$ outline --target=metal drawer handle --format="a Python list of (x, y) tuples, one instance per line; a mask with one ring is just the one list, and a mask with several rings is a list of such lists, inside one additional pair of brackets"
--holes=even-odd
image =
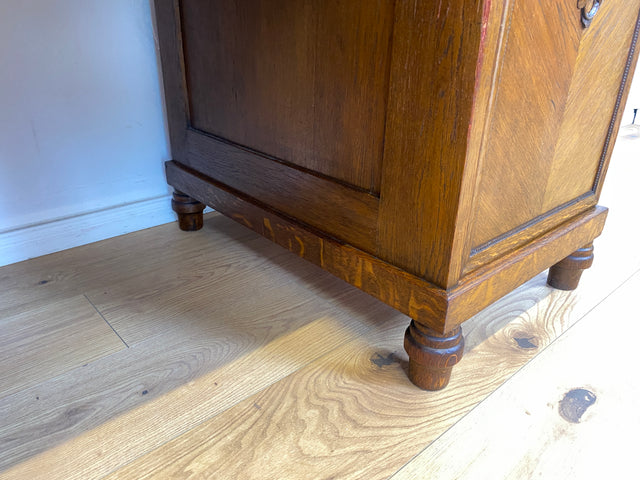
[(582, 23), (585, 28), (589, 27), (592, 21), (598, 12), (600, 8), (601, 2), (603, 0), (578, 0), (578, 6), (581, 10), (581, 19)]

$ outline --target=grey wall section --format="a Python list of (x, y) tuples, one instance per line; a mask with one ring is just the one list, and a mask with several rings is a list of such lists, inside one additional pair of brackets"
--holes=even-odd
[(0, 243), (2, 234), (90, 212), (165, 196), (168, 192), (164, 177), (163, 163), (169, 156), (150, 0), (9, 0), (0, 2)]
[(167, 193), (162, 166), (168, 155), (150, 4), (148, 0), (22, 0), (0, 2), (0, 230), (162, 195)]

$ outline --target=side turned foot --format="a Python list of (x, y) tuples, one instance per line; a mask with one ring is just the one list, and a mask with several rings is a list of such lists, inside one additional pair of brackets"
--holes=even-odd
[(577, 288), (583, 271), (591, 266), (594, 258), (593, 251), (593, 244), (591, 243), (579, 249), (567, 257), (551, 267), (549, 271), (547, 282), (551, 287), (562, 290), (573, 290)]
[(448, 385), (453, 366), (459, 362), (462, 357), (464, 348), (464, 340), (460, 327), (446, 334), (441, 334), (412, 320), (405, 334), (404, 346), (409, 356), (409, 377), (412, 382), (419, 387), (426, 390), (440, 390)]
[(203, 226), (203, 213), (202, 213), (206, 206), (194, 199), (179, 191), (173, 192), (172, 207), (173, 209), (178, 215), (179, 228), (184, 231), (193, 231), (201, 229)]

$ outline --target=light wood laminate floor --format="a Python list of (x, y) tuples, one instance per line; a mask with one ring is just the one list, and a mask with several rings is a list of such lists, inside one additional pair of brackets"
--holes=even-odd
[(450, 386), (441, 392), (422, 392), (406, 379), (407, 357), (401, 345), (409, 319), (218, 214), (207, 215), (203, 231), (186, 234), (170, 224), (0, 268), (0, 479), (186, 478), (239, 479), (547, 479), (627, 477), (636, 473), (634, 440), (640, 421), (636, 344), (640, 334), (640, 260), (637, 189), (640, 172), (640, 140), (620, 140), (616, 150), (601, 203), (612, 208), (604, 235), (596, 241), (596, 260), (576, 292), (561, 292), (546, 287), (543, 273), (465, 323), (466, 354), (454, 371)]

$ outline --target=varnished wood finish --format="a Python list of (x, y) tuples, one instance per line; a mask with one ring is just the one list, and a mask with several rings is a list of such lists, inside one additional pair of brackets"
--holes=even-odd
[[(447, 479), (510, 478), (587, 478), (615, 473), (623, 479), (636, 472), (633, 437), (638, 419), (634, 342), (639, 336), (637, 293), (640, 288), (640, 255), (629, 219), (636, 214), (634, 183), (640, 174), (637, 140), (621, 140), (629, 155), (615, 158), (602, 199), (613, 208), (598, 244), (598, 259), (574, 293), (548, 288), (542, 273), (464, 323), (465, 357), (454, 369), (448, 388), (425, 394), (403, 375), (409, 361), (400, 344), (409, 319), (217, 213), (206, 215), (203, 230), (186, 235), (169, 224), (0, 268), (0, 323), (9, 321), (0, 372), (10, 372), (9, 395), (0, 395), (0, 477), (4, 480), (65, 480), (169, 478), (264, 479), (340, 478)], [(567, 391), (586, 387), (598, 396), (576, 425), (559, 416), (559, 406)], [(611, 321), (627, 335), (600, 346), (598, 352), (617, 361), (615, 369), (593, 351)], [(39, 352), (28, 386), (24, 384), (16, 358)], [(119, 341), (118, 334), (129, 344), (109, 351), (99, 350), (104, 342)], [(91, 314), (84, 295), (96, 306)]]
[[(188, 165), (198, 171), (233, 189), (243, 192), (247, 196), (257, 199), (274, 209), (301, 222), (322, 230), (332, 236), (369, 252), (374, 252), (376, 235), (375, 222), (378, 216), (378, 199), (369, 193), (353, 189), (330, 180), (309, 174), (250, 151), (189, 131), (187, 137)], [(258, 179), (247, 172), (261, 172)], [(326, 211), (334, 212), (330, 217)]]
[(203, 212), (206, 206), (181, 192), (175, 191), (173, 194), (172, 203), (172, 208), (178, 215), (178, 220), (179, 228), (184, 231), (195, 231), (201, 229), (203, 225)]
[(584, 270), (592, 266), (594, 258), (593, 252), (594, 250), (593, 243), (577, 250), (569, 256), (551, 267), (549, 271), (548, 280), (548, 284), (555, 288), (563, 290), (573, 290), (577, 288), (582, 274)]
[[(426, 478), (453, 480), (496, 479), (515, 480), (537, 478), (549, 479), (624, 478), (634, 477), (636, 470), (635, 445), (626, 441), (640, 421), (640, 413), (636, 407), (640, 386), (634, 379), (637, 354), (635, 346), (639, 335), (637, 293), (640, 289), (640, 275), (636, 274), (561, 337), (550, 345), (516, 375), (394, 475), (389, 480), (422, 480)], [(618, 325), (626, 332), (614, 342), (602, 342), (602, 326), (610, 323), (612, 319), (619, 319)], [(604, 362), (602, 358), (615, 358), (623, 373)], [(574, 400), (575, 409), (565, 409), (568, 400)], [(593, 345), (598, 345), (598, 355), (594, 355)]]
[(408, 376), (413, 383), (423, 389), (433, 391), (440, 390), (448, 385), (453, 367), (461, 360), (464, 350), (464, 339), (460, 326), (448, 334), (441, 334), (412, 320), (405, 333), (404, 346), (409, 358)]
[(481, 2), (469, 0), (451, 1), (436, 5), (428, 2), (415, 0), (397, 2), (389, 103), (388, 107), (378, 243), (381, 258), (443, 288), (453, 287), (458, 280), (449, 274), (454, 253), (452, 249), (468, 140), (474, 94), (474, 87), (482, 30), (483, 11)]
[(167, 180), (179, 189), (190, 191), (207, 203), (216, 205), (220, 212), (371, 295), (381, 300), (424, 325), (442, 333), (451, 331), (467, 319), (531, 278), (560, 260), (601, 234), (608, 210), (598, 207), (586, 212), (533, 242), (502, 257), (467, 276), (456, 288), (445, 291), (429, 283), (371, 255), (306, 228), (268, 210), (266, 206), (255, 203), (238, 192), (233, 192), (196, 172), (170, 161), (167, 165)]
[(354, 0), (296, 1), (264, 0), (243, 1), (229, 0), (185, 1), (181, 10), (185, 49), (185, 69), (193, 128), (209, 133), (293, 164), (369, 191), (378, 192), (386, 107), (394, 1), (383, 0), (367, 3)]
[(637, 43), (640, 27), (640, 0), (606, 0), (586, 27), (582, 10), (574, 0), (483, 0), (445, 0), (436, 6), (419, 0), (362, 2), (195, 0), (156, 3), (174, 158), (167, 166), (169, 183), (378, 298), (441, 335), (450, 332), (478, 311), (599, 236), (607, 211), (597, 203), (638, 54)]
[[(589, 29), (584, 29), (576, 12), (575, 2), (546, 0), (533, 3), (515, 0), (512, 4), (508, 31), (498, 47), (502, 50), (502, 63), (496, 73), (498, 84), (495, 94), (495, 106), (485, 140), (487, 145), (476, 200), (477, 216), (484, 221), (475, 223), (473, 238), (474, 247), (479, 247), (529, 222), (543, 220), (558, 207), (564, 208), (578, 197), (597, 191), (601, 178), (599, 172), (611, 156), (611, 131), (616, 132), (619, 125), (619, 105), (629, 88), (627, 69), (635, 65), (637, 54), (636, 47), (640, 1), (613, 0), (605, 3)], [(598, 83), (598, 94), (590, 94)], [(525, 96), (522, 85), (527, 85)]]

